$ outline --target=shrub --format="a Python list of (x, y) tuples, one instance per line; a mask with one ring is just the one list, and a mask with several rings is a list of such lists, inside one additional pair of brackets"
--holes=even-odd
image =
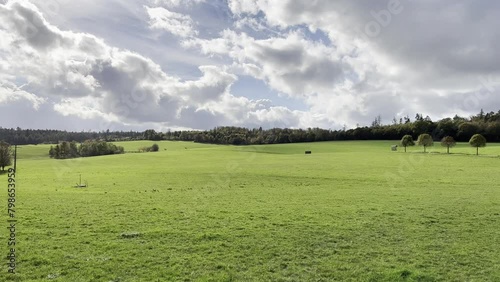
[(158, 144), (153, 144), (151, 147), (151, 151), (154, 152), (158, 152), (159, 151), (159, 147)]

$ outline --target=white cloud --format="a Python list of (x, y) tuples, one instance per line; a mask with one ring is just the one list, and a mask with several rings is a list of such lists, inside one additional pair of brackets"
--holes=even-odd
[(46, 103), (45, 99), (44, 99), (33, 94), (25, 91), (9, 82), (0, 82), (0, 104), (13, 102), (21, 100), (25, 100), (32, 104), (33, 109), (39, 109), (40, 105)]
[[(101, 119), (128, 125), (156, 125), (160, 128), (207, 128), (219, 125), (314, 127), (338, 128), (343, 125), (368, 124), (380, 113), (387, 123), (394, 116), (422, 113), (434, 119), (455, 113), (469, 115), (483, 108), (487, 111), (500, 109), (498, 88), (500, 84), (500, 31), (494, 28), (500, 23), (500, 4), (493, 1), (474, 3), (466, 1), (336, 1), (320, 0), (310, 1), (230, 0), (226, 1), (182, 0), (147, 0), (136, 2), (109, 2), (90, 1), (80, 10), (62, 0), (56, 8), (36, 2), (38, 9), (27, 0), (0, 1), (0, 23), (0, 82), (4, 83), (0, 100), (1, 105), (24, 103), (39, 110), (54, 104), (56, 113), (87, 119)], [(248, 75), (266, 83), (259, 83), (272, 97), (264, 97), (262, 93), (248, 94), (253, 85), (237, 76)], [(170, 36), (156, 36), (164, 30), (182, 39), (182, 46)]]
[(160, 7), (153, 8), (145, 6), (145, 8), (150, 19), (149, 23), (151, 28), (156, 29), (165, 30), (173, 34), (184, 38), (187, 37), (194, 36), (198, 33), (194, 28), (194, 23), (189, 16), (167, 10), (167, 9)]
[(174, 86), (176, 92), (183, 97), (192, 101), (198, 105), (202, 106), (211, 101), (218, 101), (223, 94), (229, 93), (230, 87), (238, 78), (234, 75), (214, 66), (201, 66), (200, 71), (204, 74), (201, 78), (195, 81), (179, 82)]
[(83, 119), (105, 119), (111, 122), (120, 122), (116, 117), (112, 115), (108, 115), (99, 110), (99, 100), (93, 97), (81, 97), (79, 98), (74, 98), (62, 99), (54, 105), (54, 110), (64, 116), (71, 116), (75, 115)]
[[(11, 80), (27, 80), (29, 92), (19, 92), (14, 96), (4, 96), (0, 102), (8, 102), (13, 99), (24, 99), (30, 101), (36, 107), (48, 98), (54, 100), (54, 110), (64, 116), (74, 116), (84, 119), (103, 119), (99, 131), (108, 127), (110, 123), (132, 124), (137, 123), (155, 123), (161, 126), (201, 128), (208, 128), (223, 124), (247, 124), (253, 111), (273, 108), (261, 102), (232, 95), (230, 90), (237, 77), (225, 68), (213, 66), (200, 66), (201, 77), (189, 80), (182, 80), (163, 71), (162, 67), (150, 59), (131, 51), (112, 47), (93, 35), (68, 31), (62, 31), (48, 23), (34, 6), (20, 1), (11, 1), (6, 5), (0, 6), (0, 18), (2, 22), (2, 32), (8, 35), (9, 43), (1, 45), (0, 54), (7, 64), (1, 68), (7, 73), (2, 76)], [(31, 22), (36, 22), (36, 32), (27, 33), (25, 27)], [(19, 48), (12, 48), (13, 44)]]
[(202, 53), (209, 54), (228, 55), (251, 75), (257, 78), (263, 78), (275, 89), (291, 96), (302, 97), (320, 92), (329, 91), (340, 81), (345, 80), (345, 74), (350, 72), (350, 65), (345, 63), (335, 48), (327, 46), (322, 43), (308, 41), (300, 32), (292, 32), (282, 37), (275, 37), (267, 39), (257, 40), (243, 33), (239, 34), (233, 31), (227, 30), (222, 33), (221, 38), (207, 40), (195, 39), (185, 41), (184, 46), (188, 48), (199, 48)]
[[(444, 114), (462, 112), (460, 104), (449, 102), (463, 93), (473, 93), (480, 85), (480, 77), (493, 76), (495, 81), (500, 81), (500, 52), (497, 47), (499, 31), (491, 31), (489, 27), (500, 24), (500, 19), (493, 15), (500, 9), (500, 5), (490, 2), (479, 5), (464, 1), (446, 1), (439, 3), (432, 1), (391, 1), (383, 2), (332, 1), (322, 0), (306, 2), (302, 1), (230, 0), (229, 7), (236, 16), (236, 28), (247, 26), (258, 32), (257, 36), (225, 30), (220, 37), (207, 40), (189, 40), (184, 42), (184, 47), (197, 47), (204, 54), (227, 56), (248, 73), (264, 80), (273, 88), (289, 95), (302, 98), (312, 111), (333, 122), (340, 121), (352, 126), (357, 123), (368, 124), (376, 115), (383, 114), (388, 121), (394, 116), (423, 112), (441, 118)], [(297, 32), (305, 28), (314, 33), (320, 31), (326, 34), (330, 43), (312, 42), (310, 37)], [(483, 98), (474, 109), (469, 108), (469, 114), (476, 112), (482, 107), (493, 107)], [(444, 97), (442, 99), (431, 99), (428, 95)]]
[(228, 0), (228, 5), (232, 13), (236, 15), (240, 15), (245, 13), (250, 14), (257, 14), (259, 10), (259, 7), (257, 3), (259, 1), (255, 0)]

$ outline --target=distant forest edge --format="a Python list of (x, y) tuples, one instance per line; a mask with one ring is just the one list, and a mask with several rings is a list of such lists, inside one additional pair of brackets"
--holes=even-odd
[(276, 128), (270, 129), (250, 129), (238, 127), (218, 127), (205, 131), (179, 131), (157, 132), (151, 129), (143, 132), (130, 131), (72, 132), (53, 130), (9, 129), (0, 127), (0, 139), (12, 144), (22, 145), (31, 144), (57, 144), (63, 141), (69, 141), (83, 142), (87, 140), (115, 141), (148, 140), (158, 141), (162, 140), (191, 141), (202, 143), (242, 145), (261, 144), (274, 144), (325, 141), (358, 140), (398, 140), (405, 135), (411, 135), (416, 138), (423, 133), (429, 133), (435, 141), (447, 136), (453, 136), (457, 141), (466, 142), (476, 133), (482, 134), (489, 142), (500, 142), (500, 111), (487, 113), (482, 111), (478, 114), (467, 118), (456, 116), (452, 118), (447, 118), (434, 122), (428, 117), (417, 114), (413, 121), (407, 116), (398, 120), (394, 118), (391, 124), (382, 125), (380, 116), (376, 117), (370, 126), (360, 127), (353, 129), (329, 130), (317, 128), (301, 129)]

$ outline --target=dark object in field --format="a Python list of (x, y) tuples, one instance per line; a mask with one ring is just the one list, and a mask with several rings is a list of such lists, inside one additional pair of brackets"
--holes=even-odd
[(305, 154), (312, 154), (312, 151), (305, 151)]
[(397, 151), (398, 145), (392, 145), (391, 148), (392, 151)]
[(142, 234), (138, 232), (130, 232), (128, 233), (123, 233), (120, 235), (122, 238), (129, 239), (133, 238), (140, 237)]
[(82, 182), (81, 173), (80, 176), (80, 182), (76, 184), (77, 185), (73, 187), (78, 188), (84, 188), (88, 187), (88, 183), (86, 180), (83, 184)]

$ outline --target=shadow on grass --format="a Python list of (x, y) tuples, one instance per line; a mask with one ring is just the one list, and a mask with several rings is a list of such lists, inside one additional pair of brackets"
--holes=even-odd
[(494, 158), (499, 158), (500, 156), (500, 155), (495, 155), (481, 154), (477, 155), (474, 153), (454, 153), (450, 152), (449, 154), (448, 153), (432, 152), (432, 154), (439, 154), (443, 155), (460, 156), (470, 156), (477, 157)]
[[(474, 153), (462, 153), (458, 152), (458, 153), (454, 152), (446, 153), (440, 152), (436, 152), (430, 151), (432, 152), (407, 152), (406, 154), (419, 154), (440, 155), (459, 156), (471, 156), (475, 157), (494, 158), (500, 158), (500, 155), (495, 155), (481, 154), (477, 155)], [(404, 152), (398, 152), (404, 154), (406, 153)]]

